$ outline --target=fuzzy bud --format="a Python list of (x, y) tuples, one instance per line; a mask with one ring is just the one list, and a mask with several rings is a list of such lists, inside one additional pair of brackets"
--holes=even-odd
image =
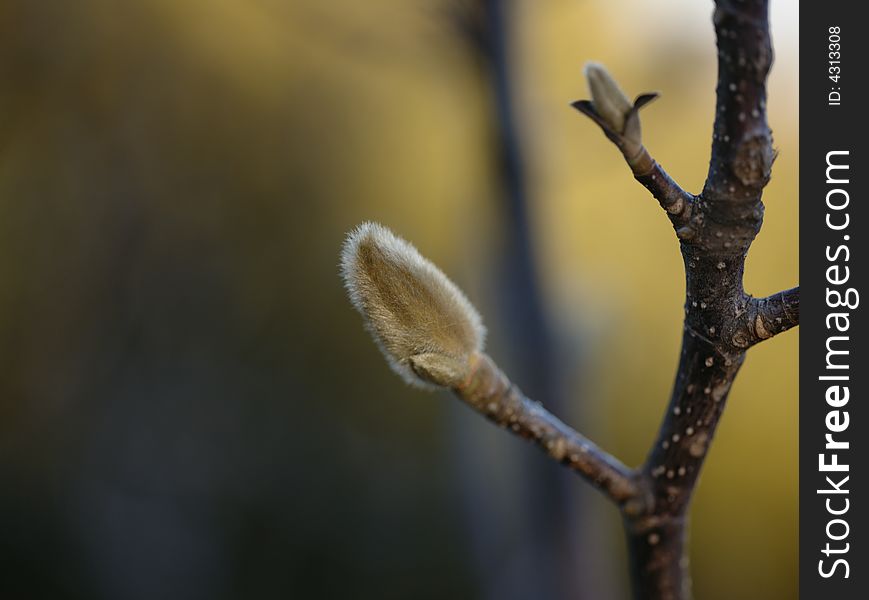
[(625, 122), (633, 106), (606, 69), (598, 63), (588, 62), (584, 71), (592, 97), (592, 103), (596, 112), (610, 127), (615, 132), (621, 134), (625, 132)]
[(470, 356), (482, 350), (485, 332), (478, 313), (458, 287), (410, 244), (379, 224), (363, 223), (349, 234), (342, 249), (341, 270), (351, 302), (362, 315), (369, 330), (392, 368), (409, 383), (425, 387), (438, 386), (455, 387), (467, 376)]

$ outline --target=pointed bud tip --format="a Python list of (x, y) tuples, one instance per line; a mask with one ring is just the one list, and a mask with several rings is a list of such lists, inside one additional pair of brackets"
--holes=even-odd
[(588, 79), (593, 76), (592, 73), (599, 73), (601, 72), (606, 73), (606, 69), (602, 64), (595, 61), (587, 61), (583, 68), (583, 72), (586, 78)]
[(415, 247), (380, 224), (366, 222), (354, 229), (347, 237), (341, 253), (341, 271), (351, 302), (363, 316), (367, 327), (392, 368), (408, 382), (425, 387), (432, 384), (450, 387), (462, 379), (470, 356), (482, 349), (485, 333), (479, 314), (458, 287), (432, 263), (418, 253)]
[(627, 116), (631, 112), (633, 105), (603, 65), (589, 61), (584, 68), (584, 73), (591, 93), (593, 106), (600, 117), (617, 133), (623, 133)]

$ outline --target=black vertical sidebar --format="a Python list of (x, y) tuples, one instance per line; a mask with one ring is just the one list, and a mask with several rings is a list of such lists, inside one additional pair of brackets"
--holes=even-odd
[(800, 292), (800, 594), (803, 599), (845, 600), (869, 598), (869, 536), (866, 482), (869, 477), (869, 434), (867, 336), (864, 301), (868, 301), (866, 239), (869, 234), (869, 219), (866, 208), (869, 177), (866, 123), (869, 102), (866, 80), (869, 63), (867, 20), (863, 19), (864, 4), (842, 0), (800, 2)]

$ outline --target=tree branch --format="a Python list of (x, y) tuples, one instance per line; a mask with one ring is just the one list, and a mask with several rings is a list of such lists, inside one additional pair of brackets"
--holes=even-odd
[(573, 106), (594, 120), (620, 149), (633, 172), (668, 212), (680, 239), (686, 274), (685, 324), (680, 360), (670, 402), (655, 442), (638, 476), (638, 484), (647, 490), (651, 498), (644, 513), (625, 516), (636, 598), (690, 598), (690, 581), (684, 547), (686, 516), (690, 500), (733, 382), (749, 347), (799, 323), (799, 288), (764, 299), (752, 299), (743, 289), (745, 255), (761, 226), (763, 214), (762, 192), (769, 179), (774, 156), (772, 138), (766, 119), (766, 79), (772, 60), (766, 0), (717, 0), (714, 19), (718, 49), (717, 106), (709, 171), (702, 193), (695, 198), (680, 189), (649, 156), (640, 139), (637, 109), (649, 101), (637, 102), (629, 111), (620, 91), (606, 73), (593, 72), (589, 78), (593, 101), (579, 101)]
[(800, 288), (796, 287), (765, 298), (752, 298), (749, 302), (746, 323), (746, 328), (750, 335), (748, 339), (750, 346), (770, 338), (799, 324)]
[(743, 291), (745, 255), (762, 225), (763, 207), (761, 196), (773, 163), (772, 137), (766, 121), (766, 79), (772, 60), (766, 0), (717, 0), (714, 19), (718, 48), (717, 108), (708, 176), (702, 193), (697, 198), (682, 190), (651, 157), (642, 143), (638, 110), (656, 96), (642, 94), (632, 105), (603, 67), (591, 64), (586, 69), (593, 100), (573, 103), (575, 107), (596, 122), (624, 156), (636, 179), (648, 188), (668, 213), (679, 237), (686, 275), (685, 316), (681, 354), (670, 402), (653, 445), (641, 469), (630, 470), (520, 392), (482, 351), (483, 331), (477, 314), (457, 288), (408, 244), (373, 224), (361, 227), (347, 240), (342, 264), (351, 298), (368, 320), (369, 327), (395, 369), (409, 380), (451, 388), (459, 398), (494, 422), (535, 443), (552, 458), (571, 467), (621, 507), (625, 521), (636, 599), (687, 600), (691, 596), (687, 557), (684, 551), (685, 529), (689, 504), (730, 390), (750, 346), (799, 324), (799, 288), (756, 300)]
[[(766, 79), (772, 63), (773, 55), (769, 33), (767, 0), (717, 0), (714, 18), (718, 53), (718, 72), (716, 117), (713, 130), (711, 158), (707, 178), (701, 196), (703, 220), (694, 227), (699, 231), (696, 242), (710, 250), (729, 254), (746, 251), (761, 227), (763, 215), (762, 191), (769, 180), (775, 154), (766, 116)], [(727, 226), (727, 236), (716, 236), (719, 223)]]
[(634, 124), (636, 128), (636, 139), (631, 139), (626, 125), (625, 133), (619, 133), (597, 111), (593, 101), (581, 100), (572, 103), (573, 107), (587, 116), (599, 126), (609, 140), (613, 142), (622, 153), (636, 180), (649, 190), (666, 212), (681, 238), (689, 230), (683, 230), (691, 216), (694, 197), (679, 186), (653, 158), (640, 140), (638, 110), (657, 98), (657, 94), (652, 93), (640, 95), (627, 115), (628, 125)]
[(759, 202), (762, 190), (769, 180), (773, 160), (772, 139), (766, 118), (766, 79), (772, 63), (773, 55), (769, 33), (766, 0), (749, 0), (738, 2), (731, 0), (717, 0), (713, 19), (716, 33), (718, 53), (717, 105), (713, 136), (712, 157), (703, 195), (708, 198), (726, 200), (731, 204)]
[(690, 598), (688, 562), (683, 549), (685, 515), (728, 395), (749, 346), (797, 323), (798, 289), (783, 293), (779, 299), (754, 300), (743, 291), (744, 257), (763, 222), (762, 190), (768, 181), (774, 156), (771, 135), (766, 120), (766, 78), (772, 58), (767, 15), (767, 0), (745, 0), (737, 4), (728, 0), (717, 0), (714, 19), (718, 48), (717, 106), (709, 171), (706, 183), (680, 236), (686, 275), (685, 323), (681, 355), (672, 397), (655, 442), (641, 471), (653, 490), (653, 510), (628, 523), (629, 547), (635, 566), (635, 593), (638, 598)]
[[(480, 353), (471, 358), (470, 372), (465, 380), (452, 389), (458, 397), (493, 422), (521, 437), (530, 440), (555, 460), (573, 469), (612, 500), (620, 505), (638, 497), (639, 491), (632, 471), (592, 442), (562, 422), (539, 404), (525, 397), (487, 355)], [(638, 508), (632, 503), (631, 510)]]

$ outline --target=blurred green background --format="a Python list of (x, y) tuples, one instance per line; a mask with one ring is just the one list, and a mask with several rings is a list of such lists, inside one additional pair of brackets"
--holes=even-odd
[[(345, 298), (336, 266), (343, 235), (361, 220), (378, 220), (413, 242), (466, 290), (490, 326), (489, 350), (521, 387), (631, 466), (642, 462), (669, 396), (681, 334), (683, 275), (677, 244), (666, 217), (594, 125), (567, 105), (587, 95), (580, 68), (589, 58), (606, 63), (630, 95), (657, 89), (664, 97), (643, 112), (644, 138), (652, 153), (686, 189), (698, 192), (705, 177), (714, 107), (715, 55), (710, 2), (614, 0), (427, 0), (129, 0), (1, 0), (0, 5), (0, 597), (13, 599), (292, 598), (622, 598), (626, 593), (625, 556), (617, 512), (578, 479), (443, 395), (408, 389), (389, 371)], [(753, 349), (735, 385), (693, 505), (690, 543), (696, 596), (703, 599), (792, 598), (797, 596), (797, 331)], [(772, 7), (777, 60), (770, 81), (769, 113), (779, 155), (766, 197), (766, 223), (747, 260), (747, 291), (762, 296), (797, 283), (797, 9), (780, 1)]]

